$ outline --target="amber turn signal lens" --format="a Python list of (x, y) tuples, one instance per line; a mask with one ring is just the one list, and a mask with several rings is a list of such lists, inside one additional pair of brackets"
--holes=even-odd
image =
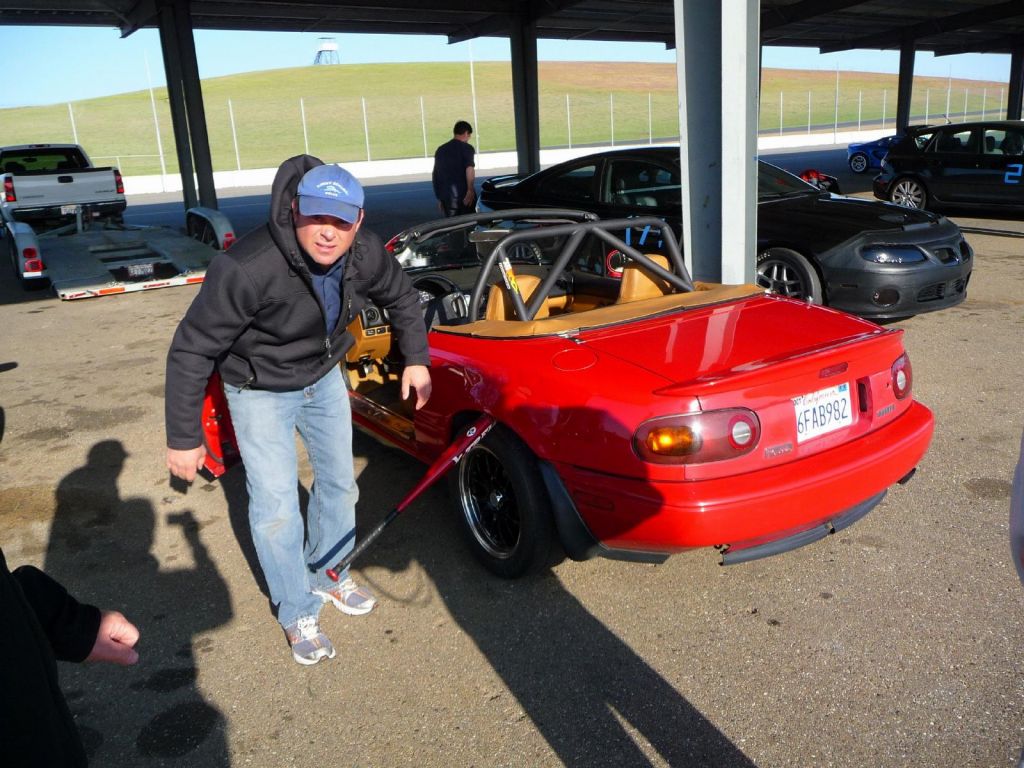
[(688, 427), (684, 426), (664, 426), (652, 429), (646, 436), (646, 445), (651, 454), (663, 456), (684, 456), (699, 452), (701, 442), (700, 435)]

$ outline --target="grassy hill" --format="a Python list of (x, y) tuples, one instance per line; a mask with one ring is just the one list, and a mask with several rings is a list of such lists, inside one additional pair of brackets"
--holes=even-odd
[[(306, 151), (333, 162), (432, 155), (435, 146), (450, 138), (451, 127), (458, 118), (474, 122), (474, 143), (480, 151), (512, 150), (515, 146), (510, 64), (506, 62), (475, 62), (476, 115), (475, 119), (468, 63), (444, 63), (305, 66), (208, 79), (201, 82), (215, 170), (273, 167), (286, 157)], [(566, 62), (542, 62), (539, 67), (541, 138), (544, 147), (666, 138), (678, 136), (676, 69), (673, 64)], [(118, 165), (126, 175), (160, 173), (154, 110), (147, 90), (116, 95), (49, 106), (0, 109), (0, 144), (74, 141), (76, 136), (97, 163)], [(762, 74), (761, 131), (772, 132), (780, 129), (780, 102), (783, 129), (794, 130), (811, 124), (831, 128), (835, 115), (836, 72), (768, 69)], [(1005, 97), (1006, 83), (916, 78), (913, 113), (934, 120), (945, 113), (948, 88), (951, 114), (993, 112)], [(885, 105), (888, 124), (895, 121), (896, 75), (841, 72), (839, 121), (878, 120)], [(168, 173), (177, 173), (166, 89), (154, 89), (156, 118)]]

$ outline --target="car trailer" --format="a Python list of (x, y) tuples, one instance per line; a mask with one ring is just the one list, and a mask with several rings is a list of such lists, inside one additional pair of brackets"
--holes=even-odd
[(83, 206), (69, 206), (73, 220), (57, 228), (37, 233), (29, 223), (15, 221), (7, 223), (7, 236), (12, 267), (24, 286), (44, 285), (47, 278), (60, 299), (71, 300), (201, 283), (211, 260), (216, 253), (227, 249), (236, 239), (227, 216), (214, 209), (198, 207), (186, 211), (186, 233), (164, 227), (125, 225), (118, 218), (99, 221), (91, 220)]

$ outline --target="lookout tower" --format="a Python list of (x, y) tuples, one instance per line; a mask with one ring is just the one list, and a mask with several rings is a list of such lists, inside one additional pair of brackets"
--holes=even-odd
[(320, 65), (340, 64), (340, 60), (338, 52), (338, 46), (333, 37), (319, 37), (319, 43), (313, 64)]

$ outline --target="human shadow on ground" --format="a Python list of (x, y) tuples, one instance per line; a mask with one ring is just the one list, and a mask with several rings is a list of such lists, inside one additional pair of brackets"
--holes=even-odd
[[(364, 570), (375, 565), (397, 573), (408, 568), (413, 560), (422, 565), (457, 624), (469, 635), (563, 764), (573, 766), (641, 766), (653, 764), (639, 744), (646, 743), (667, 764), (679, 767), (752, 768), (755, 764), (648, 662), (585, 607), (550, 570), (532, 578), (506, 582), (491, 575), (477, 564), (457, 533), (443, 481), (409, 509), (355, 565)], [(425, 467), (357, 432), (354, 452), (369, 459), (360, 477), (359, 533), (371, 529), (408, 489), (395, 489), (395, 476), (417, 478)], [(628, 586), (609, 584), (608, 600), (622, 600)], [(386, 581), (373, 585), (388, 601)]]
[[(197, 684), (196, 654), (214, 651), (214, 640), (196, 636), (228, 622), (232, 615), (229, 592), (200, 537), (201, 528), (190, 509), (167, 514), (168, 535), (180, 537), (169, 546), (174, 552), (161, 563), (151, 554), (157, 520), (152, 503), (142, 498), (121, 499), (117, 482), (127, 455), (119, 440), (97, 442), (89, 451), (87, 463), (66, 475), (56, 489), (56, 507), (44, 568), (83, 601), (123, 612), (140, 629), (140, 662), (133, 667), (62, 665), (61, 674), (64, 689), (93, 765), (142, 765), (171, 758), (184, 758), (194, 765), (229, 766), (225, 716), (205, 699)], [(194, 565), (176, 569), (174, 564), (179, 558)], [(169, 495), (163, 502), (171, 505), (176, 499)]]

